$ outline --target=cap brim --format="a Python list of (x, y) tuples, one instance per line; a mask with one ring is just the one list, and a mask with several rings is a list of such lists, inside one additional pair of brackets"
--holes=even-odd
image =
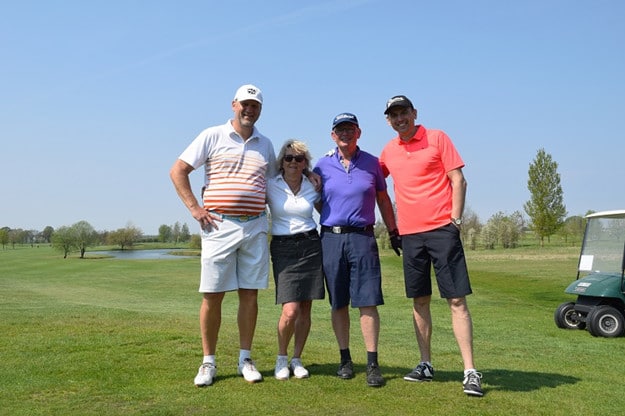
[(388, 112), (392, 109), (396, 107), (412, 108), (411, 107), (408, 103), (396, 103), (398, 104), (394, 104), (386, 109), (384, 112), (385, 115), (388, 115)]
[(335, 124), (333, 124), (332, 128), (334, 128), (339, 125), (345, 123), (353, 124), (354, 125), (358, 127), (359, 127), (358, 123), (350, 120), (343, 120)]
[(251, 97), (245, 97), (241, 99), (234, 98), (236, 99), (234, 101), (242, 102), (245, 101), (255, 101), (261, 104), (262, 104), (262, 101), (257, 98)]

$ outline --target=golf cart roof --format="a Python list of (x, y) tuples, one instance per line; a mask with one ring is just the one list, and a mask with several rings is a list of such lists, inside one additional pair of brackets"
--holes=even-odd
[(599, 218), (597, 217), (606, 218), (625, 218), (625, 210), (613, 210), (609, 211), (603, 211), (590, 214), (585, 216), (585, 218)]

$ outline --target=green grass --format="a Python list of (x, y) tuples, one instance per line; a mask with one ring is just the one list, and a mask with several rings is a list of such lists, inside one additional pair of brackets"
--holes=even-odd
[(218, 378), (213, 386), (198, 389), (191, 383), (202, 358), (198, 326), (198, 259), (156, 260), (79, 259), (74, 256), (67, 259), (47, 247), (0, 250), (0, 415), (166, 415), (245, 414), (402, 415), (423, 413), (429, 415), (508, 415), (512, 414), (561, 415), (619, 414), (625, 406), (622, 386), (624, 338), (612, 339), (594, 338), (587, 332), (556, 329), (552, 313), (559, 303), (571, 299), (562, 291), (575, 277), (578, 249), (553, 247), (467, 252), (474, 293), (468, 300), (474, 320), (476, 366), (483, 374), (484, 398), (465, 397), (460, 384), (462, 365), (452, 332), (447, 304), (436, 296), (432, 306), (434, 319), (433, 360), (436, 371), (434, 383), (407, 383), (401, 378), (418, 360), (409, 300), (404, 297), (400, 259), (388, 251), (382, 255), (386, 305), (381, 307), (380, 363), (388, 385), (379, 389), (367, 388), (364, 378), (365, 353), (356, 313), (352, 313), (352, 351), (358, 376), (345, 382), (334, 377), (339, 357), (330, 322), (327, 300), (314, 303), (313, 327), (303, 358), (312, 375), (310, 379), (281, 382), (272, 378), (277, 344), (275, 330), (280, 308), (274, 304), (273, 284), (259, 295), (260, 309), (253, 356), (266, 381), (251, 386), (237, 376), (238, 338), (236, 327), (236, 295), (230, 293), (224, 302), (223, 320), (218, 349)]

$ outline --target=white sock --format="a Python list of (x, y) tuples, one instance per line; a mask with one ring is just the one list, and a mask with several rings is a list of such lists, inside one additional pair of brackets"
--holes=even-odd
[(471, 373), (474, 372), (476, 372), (476, 369), (473, 368), (471, 369), (464, 370), (464, 376), (466, 376)]
[(246, 359), (251, 359), (251, 351), (249, 350), (245, 350), (241, 349), (240, 351), (239, 358), (239, 363), (244, 363), (242, 362)]
[(215, 355), (207, 355), (203, 357), (203, 364), (206, 363), (210, 363), (214, 365), (215, 365), (216, 361), (215, 360)]

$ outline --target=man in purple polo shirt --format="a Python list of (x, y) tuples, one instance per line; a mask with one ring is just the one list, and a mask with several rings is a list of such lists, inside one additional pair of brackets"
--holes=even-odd
[[(341, 113), (333, 119), (331, 136), (337, 146), (318, 161), (314, 171), (321, 176), (323, 187), (321, 200), (317, 207), (320, 215), (323, 267), (332, 310), (331, 314), (333, 328), (340, 350), (341, 361), (337, 374), (342, 380), (354, 377), (353, 364), (349, 346), (350, 321), (349, 316), (349, 305), (360, 310), (360, 324), (367, 351), (367, 385), (374, 387), (382, 386), (384, 382), (378, 363), (378, 345), (380, 322), (377, 306), (384, 304), (381, 286), (381, 272), (378, 249), (374, 233), (376, 201), (386, 227), (392, 236), (398, 235), (392, 203), (387, 192), (386, 182), (377, 158), (359, 149), (357, 142), (361, 134), (356, 116), (350, 113)], [(399, 256), (399, 251), (395, 242), (394, 246)]]

